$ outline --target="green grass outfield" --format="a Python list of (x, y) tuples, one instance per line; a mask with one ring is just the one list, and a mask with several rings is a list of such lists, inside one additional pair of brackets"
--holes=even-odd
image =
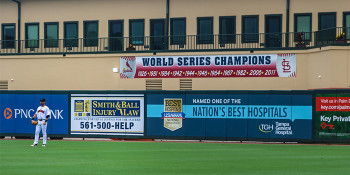
[(22, 175), (37, 174), (43, 174), (47, 175), (56, 174), (61, 174), (65, 175), (74, 174), (111, 174), (126, 175), (130, 174), (141, 175), (188, 174), (211, 175), (217, 174), (221, 175), (228, 174), (280, 174), (278, 175), (291, 174), (295, 175), (304, 174), (323, 174), (332, 175), (339, 174), (350, 175), (350, 146), (320, 145), (254, 144), (203, 143), (140, 142), (114, 142), (92, 141), (48, 141), (48, 147), (29, 147), (33, 140), (0, 140), (0, 175), (18, 174)]

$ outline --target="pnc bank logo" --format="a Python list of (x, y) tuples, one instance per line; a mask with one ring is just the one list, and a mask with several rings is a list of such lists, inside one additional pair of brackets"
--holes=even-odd
[(266, 133), (274, 131), (273, 130), (273, 126), (274, 128), (273, 124), (260, 124), (259, 126), (259, 130), (262, 132)]
[(4, 116), (6, 119), (10, 119), (12, 116), (12, 110), (10, 108), (6, 108), (4, 111)]
[[(35, 110), (33, 109), (17, 109), (5, 108), (4, 113), (3, 113), (5, 118), (7, 119), (11, 119), (13, 116), (16, 120), (16, 118), (32, 118), (34, 116), (35, 112)], [(63, 114), (63, 110), (62, 110), (56, 109), (58, 110), (50, 110), (51, 112), (50, 118), (53, 119), (63, 119), (62, 112)]]

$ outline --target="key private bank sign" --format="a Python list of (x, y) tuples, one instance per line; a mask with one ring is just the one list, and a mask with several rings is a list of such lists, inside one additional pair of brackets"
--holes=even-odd
[(223, 77), (296, 77), (296, 54), (263, 54), (255, 55), (251, 55), (222, 55), (200, 56), (164, 56), (142, 57), (137, 57), (133, 56), (120, 58), (120, 71), (121, 69), (120, 77), (123, 78), (200, 78)]
[(40, 98), (46, 98), (46, 104), (50, 109), (51, 112), (47, 131), (48, 134), (68, 134), (68, 94), (0, 94), (0, 110), (2, 115), (0, 118), (0, 133), (32, 134), (34, 134), (35, 130), (35, 126), (31, 125), (31, 119), (34, 115), (36, 111), (38, 106), (40, 106)]

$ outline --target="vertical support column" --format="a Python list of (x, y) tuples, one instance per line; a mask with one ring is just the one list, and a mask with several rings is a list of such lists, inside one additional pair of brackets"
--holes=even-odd
[(18, 2), (18, 53), (22, 52), (21, 51), (21, 4), (22, 3)]
[(165, 32), (166, 38), (165, 40), (166, 44), (165, 48), (170, 49), (168, 48), (170, 40), (169, 34), (169, 30), (170, 26), (169, 28), (170, 21), (169, 16), (170, 0), (166, 0), (166, 19), (165, 30), (166, 30)]
[(17, 44), (18, 49), (17, 52), (20, 53), (21, 51), (21, 36), (20, 38), (21, 30), (21, 2), (17, 0), (12, 0), (12, 1), (17, 3), (18, 7), (18, 17), (17, 28), (18, 32), (17, 37), (18, 35)]
[(12, 0), (12, 1), (17, 3), (18, 20), (17, 25), (17, 37), (18, 35), (17, 39), (18, 37), (17, 42), (17, 52), (20, 53), (21, 53), (21, 2), (17, 0)]
[(286, 12), (286, 28), (285, 43), (285, 47), (289, 47), (289, 37), (290, 33), (289, 32), (290, 16), (290, 0), (287, 0), (286, 3), (287, 3)]

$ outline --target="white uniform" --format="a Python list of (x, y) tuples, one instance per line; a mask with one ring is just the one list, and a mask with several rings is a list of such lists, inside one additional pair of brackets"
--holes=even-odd
[(47, 132), (46, 134), (47, 127), (47, 123), (45, 126), (44, 123), (46, 119), (46, 116), (51, 114), (50, 110), (47, 106), (41, 107), (43, 106), (39, 106), (35, 114), (37, 115), (38, 123), (36, 126), (35, 137), (35, 139), (34, 144), (38, 144), (39, 136), (40, 131), (42, 130), (43, 138), (43, 144), (46, 145), (47, 137)]

